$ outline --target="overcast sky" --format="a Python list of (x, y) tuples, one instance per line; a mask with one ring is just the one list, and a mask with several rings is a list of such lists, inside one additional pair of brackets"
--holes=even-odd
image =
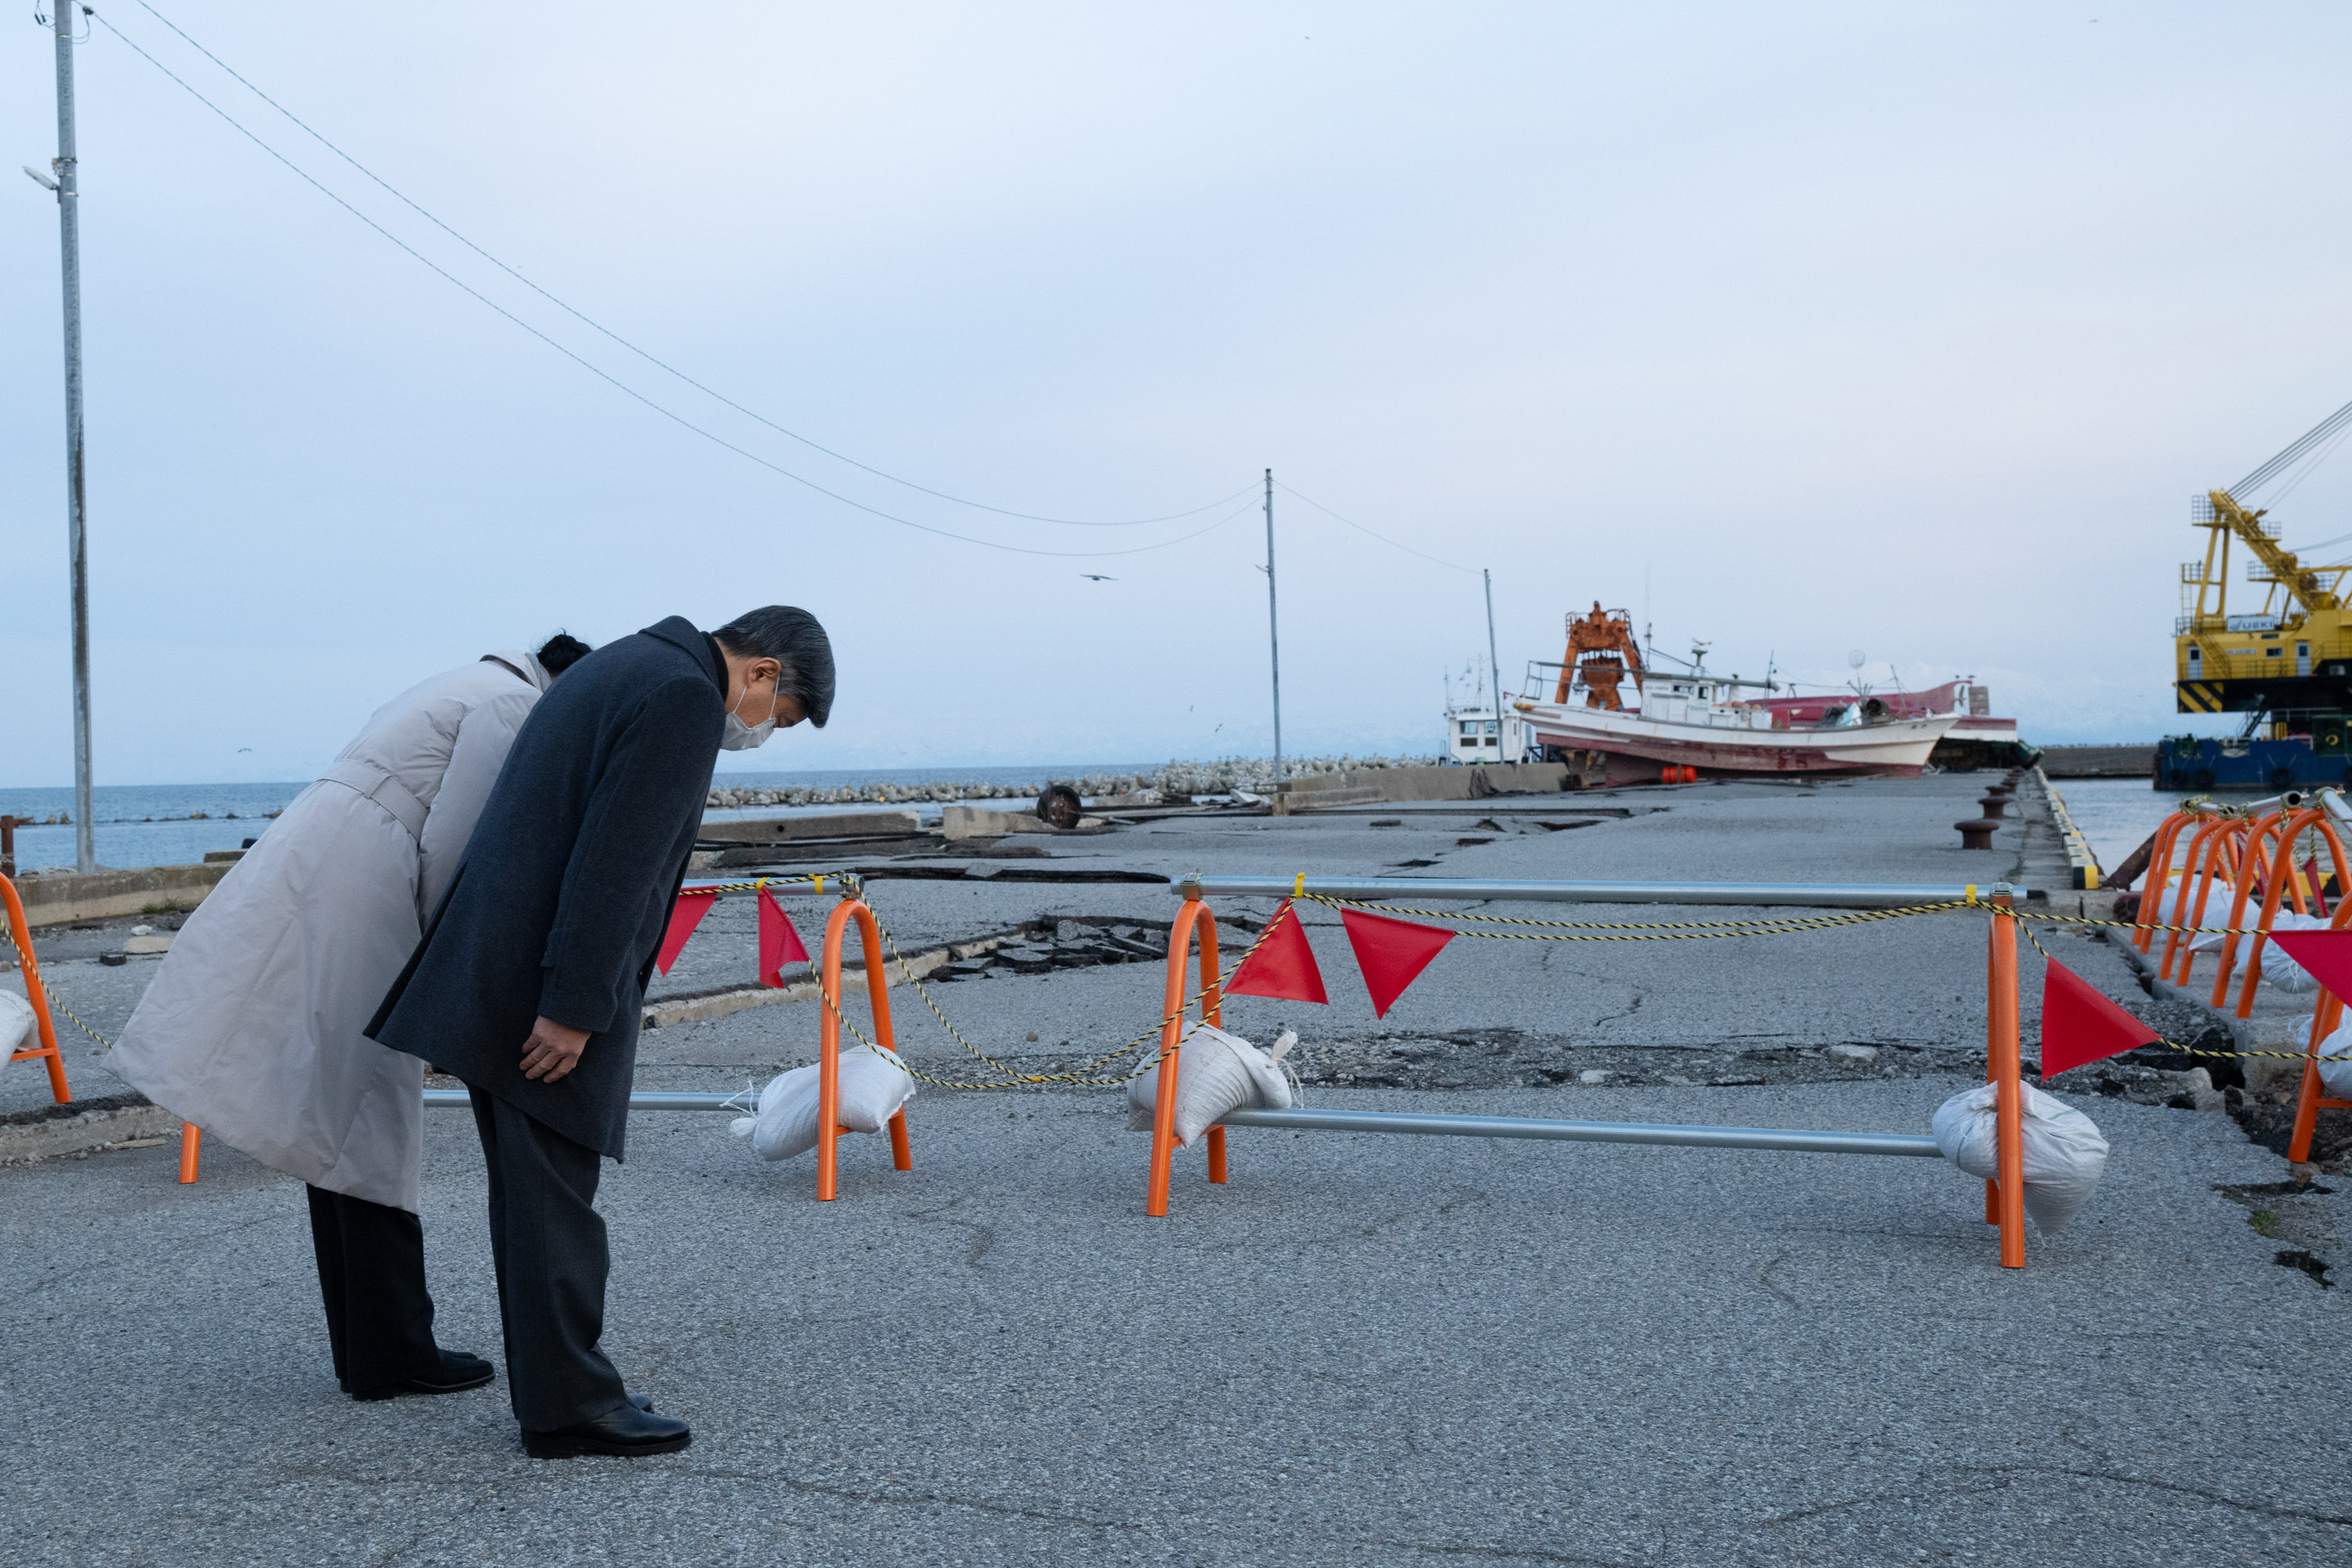
[[(1381, 543), (1276, 490), (1287, 750), (1434, 751), (1444, 675), (1485, 650), (1479, 567), (1491, 567), (1503, 668), (1560, 656), (1562, 615), (1601, 599), (1727, 669), (1842, 681), (1851, 649), (1912, 682), (1977, 674), (2035, 740), (2144, 739), (2200, 726), (2171, 713), (2170, 638), (2191, 493), (2236, 479), (2351, 396), (2346, 8), (2321, 5), (309, 5), (157, 0), (194, 38), (448, 226), (591, 319), (773, 423), (895, 478), (841, 463), (696, 392), (499, 270), (316, 143), (131, 0), (102, 17), (404, 243), (666, 411), (635, 401), (362, 226), (99, 26), (79, 51), (97, 771), (101, 784), (310, 777), (383, 699), (442, 668), (564, 627), (600, 642), (677, 613), (707, 626), (768, 601), (806, 605), (832, 629), (842, 669), (834, 723), (727, 761), (763, 768), (1107, 762), (1265, 752), (1270, 743), (1261, 473), (1449, 566)], [(0, 230), (10, 348), (0, 386), (0, 785), (70, 781), (55, 202), (19, 174)], [(22, 13), (0, 35), (11, 163), (55, 153), (50, 38)], [(2352, 458), (2279, 501), (2291, 542), (2352, 531)], [(679, 418), (853, 501), (934, 528), (1041, 552), (1165, 548), (1090, 558), (1020, 554), (919, 531), (826, 497), (682, 426)], [(1145, 526), (1068, 527), (954, 505), (895, 479), (1020, 512)]]

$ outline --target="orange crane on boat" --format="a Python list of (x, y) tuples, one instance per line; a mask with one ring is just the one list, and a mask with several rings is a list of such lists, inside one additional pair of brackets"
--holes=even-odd
[(1618, 686), (1630, 668), (1638, 692), (1644, 678), (1638, 643), (1633, 635), (1628, 611), (1622, 609), (1604, 611), (1596, 599), (1589, 615), (1570, 615), (1566, 620), (1568, 643), (1553, 702), (1568, 703), (1571, 684), (1580, 682), (1586, 689), (1585, 706), (1616, 711), (1624, 710)]

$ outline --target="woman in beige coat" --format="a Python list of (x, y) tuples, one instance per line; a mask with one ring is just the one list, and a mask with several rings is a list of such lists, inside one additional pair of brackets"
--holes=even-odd
[(336, 1376), (354, 1399), (453, 1391), (489, 1382), (489, 1363), (435, 1345), (418, 1215), (424, 1061), (368, 1040), (361, 1032), (407, 961), (450, 881), (515, 735), (553, 679), (590, 649), (561, 633), (534, 653), (505, 651), (423, 682), (382, 707), (321, 778), (297, 797), (185, 922), (106, 1064), (152, 1100), (265, 1164), (305, 1181)]

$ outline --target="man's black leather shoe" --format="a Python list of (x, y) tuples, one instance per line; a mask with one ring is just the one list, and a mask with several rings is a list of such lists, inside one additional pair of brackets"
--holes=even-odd
[(352, 1392), (352, 1399), (364, 1402), (388, 1399), (411, 1394), (440, 1394), (466, 1391), (490, 1384), (494, 1374), (491, 1363), (471, 1354), (442, 1350), (439, 1368), (387, 1388)]
[(641, 1457), (676, 1452), (690, 1444), (690, 1428), (685, 1421), (651, 1414), (629, 1402), (593, 1419), (551, 1432), (522, 1432), (525, 1451), (534, 1458), (559, 1458), (592, 1455)]

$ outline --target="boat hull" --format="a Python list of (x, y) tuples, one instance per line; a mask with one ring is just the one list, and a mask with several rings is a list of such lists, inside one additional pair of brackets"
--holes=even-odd
[(1764, 774), (1866, 773), (1907, 777), (1919, 775), (1936, 745), (1959, 717), (1948, 714), (1851, 728), (1812, 731), (1685, 723), (1646, 719), (1636, 713), (1523, 703), (1521, 710), (1541, 744), (1601, 752), (1669, 766), (1693, 766), (1707, 773)]

